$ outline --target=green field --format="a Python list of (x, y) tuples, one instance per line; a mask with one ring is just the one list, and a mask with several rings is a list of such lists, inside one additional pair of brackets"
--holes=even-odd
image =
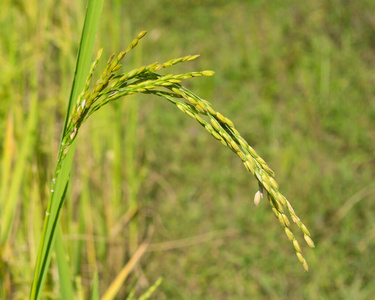
[[(214, 139), (194, 121), (165, 100), (151, 95), (130, 96), (107, 105), (81, 127), (78, 137), (72, 176), (61, 220), (65, 248), (77, 299), (90, 299), (94, 274), (98, 270), (100, 294), (104, 293), (141, 243), (150, 237), (148, 248), (125, 282), (116, 299), (124, 299), (133, 287), (138, 297), (160, 277), (164, 280), (150, 299), (371, 299), (375, 293), (375, 184), (373, 180), (375, 173), (375, 2), (367, 0), (353, 1), (244, 1), (182, 1), (113, 1), (105, 1), (95, 48), (105, 49), (98, 70), (104, 68), (107, 56), (124, 49), (140, 31), (147, 30), (148, 34), (123, 62), (124, 70), (191, 54), (200, 54), (199, 59), (159, 72), (164, 74), (206, 70), (215, 70), (214, 77), (190, 79), (184, 83), (189, 89), (211, 102), (215, 109), (231, 119), (241, 134), (267, 162), (275, 172), (280, 188), (311, 232), (316, 248), (312, 249), (305, 244), (297, 226), (292, 225), (310, 269), (305, 273), (291, 245), (273, 214), (266, 199), (257, 207), (252, 203), (259, 184), (246, 170), (238, 157)], [(44, 217), (73, 75), (85, 11), (86, 1), (4, 0), (0, 6), (0, 218), (4, 221), (7, 204), (14, 205), (10, 233), (0, 245), (0, 299), (28, 299)], [(43, 299), (60, 299), (57, 265), (53, 254)]]

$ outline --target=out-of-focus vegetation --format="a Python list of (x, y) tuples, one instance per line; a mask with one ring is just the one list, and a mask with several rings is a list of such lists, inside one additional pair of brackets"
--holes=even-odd
[[(148, 29), (149, 36), (124, 63), (124, 69), (190, 54), (201, 53), (201, 59), (175, 67), (177, 72), (210, 69), (217, 71), (214, 77), (186, 82), (189, 88), (211, 102), (231, 119), (247, 141), (263, 156), (275, 172), (282, 192), (291, 200), (296, 211), (309, 227), (317, 246), (313, 251), (305, 247), (305, 256), (311, 266), (308, 273), (303, 272), (286, 238), (280, 235), (280, 227), (269, 212), (268, 202), (264, 200), (257, 209), (252, 203), (257, 187), (238, 159), (191, 120), (163, 100), (143, 96), (129, 97), (104, 108), (81, 128), (77, 144), (74, 171), (61, 221), (65, 238), (65, 245), (77, 291), (88, 298), (96, 268), (99, 272), (101, 294), (105, 291), (151, 228), (153, 232), (151, 245), (121, 292), (119, 299), (128, 293), (133, 281), (137, 279), (137, 291), (143, 291), (161, 276), (165, 278), (155, 295), (155, 299), (370, 299), (375, 291), (373, 275), (375, 271), (374, 173), (375, 119), (375, 4), (370, 1), (152, 1), (139, 0), (135, 2), (105, 1), (96, 48), (104, 47), (105, 56), (123, 49), (137, 32)], [(2, 2), (0, 13), (0, 155), (1, 161), (0, 194), (0, 220), (4, 220), (10, 202), (16, 210), (9, 236), (1, 241), (0, 282), (9, 299), (24, 299), (28, 296), (45, 209), (75, 63), (85, 6), (81, 1), (7, 1)], [(56, 264), (53, 259), (46, 289), (53, 297), (59, 289)]]

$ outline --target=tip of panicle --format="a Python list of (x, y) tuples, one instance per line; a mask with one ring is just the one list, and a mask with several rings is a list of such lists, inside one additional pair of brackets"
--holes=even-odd
[(185, 61), (190, 61), (194, 60), (200, 56), (199, 54), (197, 55), (188, 56), (188, 59)]
[(97, 54), (97, 58), (100, 58), (103, 52), (103, 48), (99, 49), (99, 50)]
[(139, 39), (143, 38), (146, 34), (147, 32), (148, 31), (143, 31), (139, 33), (137, 37)]
[(205, 70), (207, 71), (203, 71), (202, 74), (204, 76), (211, 76), (215, 74), (215, 72), (211, 70)]

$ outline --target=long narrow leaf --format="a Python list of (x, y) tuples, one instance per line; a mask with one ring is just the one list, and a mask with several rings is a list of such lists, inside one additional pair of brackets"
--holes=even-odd
[(58, 265), (59, 277), (60, 289), (61, 299), (74, 299), (73, 285), (69, 268), (68, 261), (66, 257), (63, 240), (63, 233), (61, 227), (62, 226), (58, 226), (56, 236), (55, 248), (56, 254), (56, 260)]
[[(52, 246), (54, 242), (56, 228), (59, 218), (69, 180), (74, 154), (75, 143), (73, 143), (69, 152), (62, 163), (57, 160), (55, 173), (54, 175), (50, 198), (45, 218), (43, 229), (42, 238), (39, 249), (30, 296), (30, 299), (40, 299), (42, 289), (51, 257)], [(69, 113), (79, 93), (84, 86), (86, 77), (90, 68), (92, 54), (101, 11), (103, 6), (103, 0), (89, 0), (86, 13), (77, 60), (76, 68), (72, 85), (62, 137), (65, 135)], [(60, 142), (60, 149), (62, 147)]]
[(20, 189), (21, 184), (23, 179), (24, 168), (28, 158), (32, 154), (34, 147), (35, 137), (35, 133), (37, 122), (38, 100), (35, 98), (33, 98), (30, 104), (30, 109), (26, 128), (18, 156), (10, 185), (8, 193), (6, 196), (6, 202), (2, 203), (5, 207), (2, 207), (1, 230), (0, 236), (1, 236), (0, 248), (5, 246), (6, 241), (7, 242), (12, 225), (18, 201), (18, 197)]
[(92, 288), (91, 300), (99, 300), (99, 283), (98, 272), (99, 271), (95, 270), (94, 277), (93, 281)]

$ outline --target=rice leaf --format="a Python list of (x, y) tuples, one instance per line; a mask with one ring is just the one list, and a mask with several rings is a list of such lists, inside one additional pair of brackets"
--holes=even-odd
[[(43, 227), (42, 239), (41, 239), (30, 295), (30, 299), (40, 299), (49, 264), (50, 262), (53, 245), (55, 239), (56, 227), (58, 223), (62, 206), (64, 202), (66, 192), (70, 177), (74, 153), (75, 143), (73, 143), (68, 154), (61, 165), (58, 157), (54, 174), (51, 186), (51, 193)], [(87, 8), (77, 59), (75, 72), (70, 95), (65, 122), (60, 145), (60, 150), (62, 146), (62, 142), (67, 126), (70, 112), (79, 93), (83, 89), (88, 72), (89, 73), (93, 49), (100, 16), (104, 0), (89, 0)]]

